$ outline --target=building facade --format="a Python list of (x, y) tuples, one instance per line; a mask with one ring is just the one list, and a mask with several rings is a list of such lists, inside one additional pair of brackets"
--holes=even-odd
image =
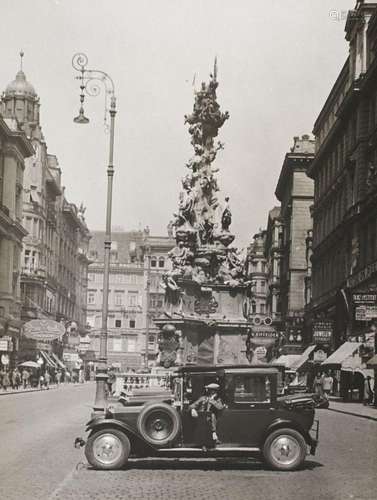
[(316, 144), (316, 155), (308, 173), (314, 181), (315, 193), (313, 212), (312, 273), (312, 295), (310, 310), (312, 321), (325, 318), (333, 323), (332, 337), (329, 342), (333, 350), (349, 338), (364, 334), (369, 329), (374, 318), (374, 311), (377, 301), (366, 303), (362, 301), (363, 294), (377, 294), (377, 224), (377, 196), (377, 94), (376, 90), (377, 74), (377, 3), (358, 2), (355, 10), (350, 12), (345, 26), (346, 38), (349, 44), (349, 55), (314, 125)]
[(267, 313), (272, 319), (277, 326), (281, 327), (281, 307), (280, 284), (280, 274), (282, 254), (283, 234), (283, 225), (280, 216), (280, 207), (274, 207), (269, 213), (266, 232), (265, 243), (265, 255), (267, 270), (267, 292), (266, 303)]
[(1, 365), (15, 365), (20, 335), (21, 316), (20, 269), (21, 263), (22, 241), (27, 233), (22, 224), (22, 190), (25, 165), (25, 159), (33, 155), (34, 151), (32, 145), (15, 120), (4, 118), (0, 115), (0, 345)]
[(286, 154), (275, 192), (276, 197), (281, 202), (280, 213), (280, 218), (283, 229), (283, 236), (280, 265), (280, 295), (281, 321), (286, 334), (287, 343), (286, 348), (287, 353), (301, 351), (304, 339), (305, 283), (307, 272), (306, 245), (307, 231), (312, 228), (311, 207), (314, 195), (314, 182), (306, 175), (314, 157), (314, 141), (310, 139), (308, 135), (304, 135), (300, 138), (295, 136), (293, 146), (290, 152)]
[[(162, 274), (168, 270), (170, 264), (166, 256), (175, 243), (168, 237), (155, 237), (150, 235), (148, 228), (143, 231), (113, 231), (110, 262), (108, 332), (108, 365), (123, 370), (143, 367), (146, 348), (147, 317), (149, 321), (148, 356), (151, 361), (155, 360), (158, 352), (157, 339), (157, 332), (152, 319), (161, 313), (163, 306), (164, 291), (160, 286)], [(89, 257), (92, 261), (89, 267), (88, 298), (87, 303), (91, 342), (89, 349), (94, 353), (94, 359), (99, 357), (101, 324), (102, 320), (104, 241), (105, 233), (101, 231), (93, 231), (89, 249)]]
[[(19, 192), (20, 221), (25, 231), (21, 256), (20, 281), (22, 307), (21, 318), (24, 323), (32, 319), (47, 318), (63, 322), (67, 326), (72, 323), (77, 326), (76, 330), (83, 332), (86, 325), (86, 302), (88, 257), (87, 252), (90, 235), (84, 217), (84, 209), (79, 210), (74, 204), (68, 202), (61, 181), (61, 171), (56, 156), (49, 154), (40, 122), (40, 100), (34, 88), (27, 80), (21, 68), (16, 77), (6, 88), (1, 99), (1, 112), (6, 120), (13, 120), (27, 136), (33, 148), (33, 154), (26, 159), (22, 187)], [(25, 355), (29, 355), (32, 349), (24, 344)]]
[(266, 231), (261, 230), (253, 236), (253, 241), (248, 248), (248, 276), (251, 283), (250, 315), (252, 319), (258, 318), (257, 323), (260, 319), (262, 322), (267, 315), (267, 263), (265, 255), (265, 249)]

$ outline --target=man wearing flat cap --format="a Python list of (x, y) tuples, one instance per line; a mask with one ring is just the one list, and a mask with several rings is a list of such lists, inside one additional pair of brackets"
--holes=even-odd
[(211, 383), (205, 386), (205, 394), (193, 403), (189, 407), (191, 411), (191, 416), (195, 418), (199, 416), (198, 412), (205, 413), (206, 421), (211, 431), (212, 435), (212, 439), (215, 444), (219, 444), (217, 433), (217, 418), (220, 411), (224, 409), (224, 404), (221, 399), (218, 392), (219, 390), (219, 385), (216, 383)]

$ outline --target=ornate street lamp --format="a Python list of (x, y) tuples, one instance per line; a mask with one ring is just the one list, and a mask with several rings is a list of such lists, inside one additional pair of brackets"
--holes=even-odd
[[(94, 412), (104, 412), (106, 407), (107, 391), (107, 337), (108, 299), (110, 261), (111, 237), (112, 188), (114, 171), (113, 162), (114, 136), (114, 125), (116, 110), (116, 101), (113, 81), (109, 75), (103, 71), (86, 69), (88, 59), (86, 54), (78, 53), (73, 56), (72, 63), (73, 68), (79, 72), (80, 76), (75, 77), (80, 81), (80, 105), (79, 114), (73, 121), (80, 124), (86, 124), (90, 120), (85, 116), (83, 107), (85, 95), (96, 96), (100, 94), (102, 84), (105, 90), (105, 124), (107, 110), (110, 115), (110, 132), (109, 161), (107, 169), (107, 181), (106, 230), (104, 245), (104, 268), (103, 291), (102, 318), (99, 361), (97, 365), (96, 378), (96, 393), (94, 405)], [(110, 95), (110, 109), (107, 108), (107, 99)]]

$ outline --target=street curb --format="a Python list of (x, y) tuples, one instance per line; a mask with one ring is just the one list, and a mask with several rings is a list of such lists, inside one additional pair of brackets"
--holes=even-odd
[(343, 410), (336, 409), (329, 407), (328, 410), (335, 412), (353, 416), (370, 420), (375, 421), (377, 422), (377, 416), (375, 417), (366, 415), (362, 415), (358, 413), (355, 413)]
[(5, 396), (21, 394), (37, 392), (41, 392), (47, 390), (57, 389), (57, 387), (51, 387), (48, 389), (31, 389), (27, 390), (17, 391), (1, 392), (0, 395), (1, 396)]

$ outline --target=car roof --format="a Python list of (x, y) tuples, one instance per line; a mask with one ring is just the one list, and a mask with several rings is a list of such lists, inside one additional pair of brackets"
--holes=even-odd
[(198, 373), (219, 372), (224, 371), (228, 373), (241, 373), (249, 371), (255, 373), (262, 372), (275, 373), (278, 371), (284, 371), (284, 365), (259, 364), (257, 365), (206, 365), (186, 366), (178, 367), (177, 371), (179, 374), (184, 373)]

